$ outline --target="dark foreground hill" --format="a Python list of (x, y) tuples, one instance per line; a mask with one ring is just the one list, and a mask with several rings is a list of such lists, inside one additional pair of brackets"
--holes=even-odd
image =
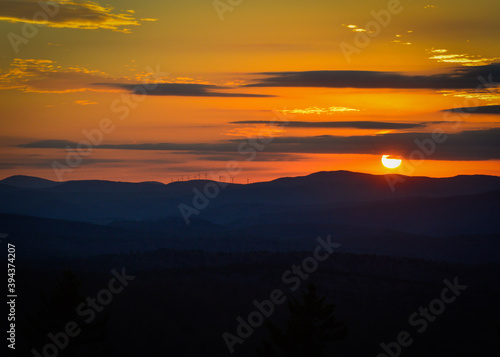
[[(288, 301), (298, 297), (307, 283), (315, 283), (321, 296), (336, 304), (336, 317), (347, 322), (350, 332), (346, 339), (329, 346), (327, 356), (378, 356), (384, 352), (380, 345), (392, 343), (402, 331), (408, 331), (414, 342), (402, 350), (401, 356), (416, 357), (420, 356), (437, 357), (495, 356), (499, 346), (498, 327), (500, 284), (497, 264), (473, 266), (440, 263), (414, 259), (334, 253), (329, 259), (320, 263), (317, 270), (309, 274), (296, 291), (291, 290), (292, 285), (283, 281), (282, 274), (311, 256), (311, 252), (239, 252), (229, 253), (163, 249), (152, 252), (108, 255), (85, 259), (53, 259), (48, 262), (19, 263), (18, 288), (22, 294), (18, 307), (18, 350), (25, 356), (32, 355), (21, 331), (25, 316), (42, 302), (41, 291), (46, 297), (50, 295), (61, 276), (61, 268), (72, 267), (83, 281), (80, 292), (83, 297), (96, 298), (108, 286), (113, 270), (124, 270), (135, 278), (97, 314), (98, 318), (106, 316), (107, 343), (110, 347), (107, 357), (168, 356), (196, 357), (201, 356), (226, 356), (257, 357), (255, 351), (269, 335), (265, 325), (257, 325), (231, 355), (221, 336), (226, 332), (237, 335), (239, 317), (247, 321), (250, 314), (257, 310), (254, 303), (266, 300), (275, 289), (280, 289)], [(467, 288), (437, 315), (428, 310), (432, 302), (432, 311), (437, 311), (446, 280), (453, 281)], [(431, 320), (424, 331), (419, 332), (421, 325), (410, 324), (409, 318), (421, 308), (427, 308)], [(286, 304), (275, 306), (269, 319), (279, 326), (284, 326), (289, 316)], [(448, 290), (446, 298), (454, 296)]]

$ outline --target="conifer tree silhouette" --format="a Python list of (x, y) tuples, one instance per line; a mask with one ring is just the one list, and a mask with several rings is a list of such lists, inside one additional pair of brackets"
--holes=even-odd
[[(55, 288), (48, 297), (40, 293), (40, 303), (35, 306), (32, 312), (27, 315), (23, 330), (29, 350), (35, 349), (42, 355), (43, 348), (48, 344), (56, 345), (49, 335), (59, 336), (59, 343), (64, 348), (58, 348), (57, 357), (101, 357), (109, 355), (109, 350), (107, 346), (107, 337), (106, 326), (108, 318), (107, 313), (97, 313), (92, 321), (84, 321), (89, 316), (80, 316), (76, 308), (86, 301), (79, 291), (81, 281), (73, 271), (67, 270), (62, 272), (62, 277), (57, 279)], [(68, 336), (67, 343), (62, 334), (70, 321), (76, 323), (80, 331), (76, 337)]]
[(267, 320), (266, 324), (270, 333), (270, 341), (263, 341), (263, 348), (258, 349), (258, 355), (264, 357), (319, 357), (323, 355), (328, 343), (342, 340), (347, 336), (348, 330), (344, 321), (337, 320), (334, 315), (335, 305), (330, 303), (325, 303), (326, 297), (317, 297), (316, 286), (312, 284), (308, 284), (307, 289), (302, 295), (302, 301), (292, 300), (288, 302), (288, 308), (290, 313), (290, 317), (284, 330), (281, 329), (271, 322)]

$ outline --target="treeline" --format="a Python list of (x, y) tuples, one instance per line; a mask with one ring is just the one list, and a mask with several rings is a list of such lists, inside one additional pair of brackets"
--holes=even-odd
[[(444, 279), (452, 280), (456, 277), (469, 288), (422, 334), (415, 337), (413, 345), (404, 351), (404, 356), (456, 356), (487, 355), (497, 345), (500, 287), (497, 266), (468, 266), (394, 257), (334, 253), (303, 281), (299, 289), (291, 292), (290, 285), (283, 282), (283, 273), (310, 256), (312, 252), (272, 252), (210, 253), (199, 251), (182, 251), (165, 249), (150, 252), (103, 256), (82, 260), (25, 263), (18, 276), (23, 290), (21, 311), (29, 312), (40, 303), (39, 292), (50, 295), (62, 270), (70, 267), (82, 281), (79, 294), (84, 297), (93, 296), (108, 285), (113, 269), (119, 270), (123, 267), (137, 277), (105, 308), (108, 343), (112, 348), (109, 356), (230, 356), (222, 336), (226, 332), (235, 333), (238, 317), (246, 318), (255, 308), (253, 302), (267, 300), (274, 289), (281, 289), (288, 301), (299, 298), (308, 283), (314, 283), (320, 296), (336, 306), (336, 316), (348, 325), (350, 335), (325, 352), (340, 356), (376, 356), (383, 352), (380, 345), (394, 340), (400, 331), (407, 329), (409, 315), (440, 296)], [(257, 348), (262, 347), (264, 340), (270, 341), (269, 330), (261, 325), (240, 345), (235, 346), (234, 356), (256, 356)], [(277, 307), (269, 320), (277, 326), (285, 326), (290, 314), (285, 303)]]

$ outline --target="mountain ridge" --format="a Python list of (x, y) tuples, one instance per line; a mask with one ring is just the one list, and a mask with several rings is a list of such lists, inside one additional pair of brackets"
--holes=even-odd
[[(500, 177), (483, 175), (461, 175), (449, 178), (406, 177), (391, 191), (386, 175), (375, 175), (342, 171), (325, 171), (303, 176), (282, 178), (266, 182), (244, 185), (201, 180), (193, 180), (166, 184), (154, 182), (133, 183), (98, 180), (86, 180), (69, 181), (55, 184), (34, 178), (20, 176), (0, 181), (0, 213), (21, 215), (102, 224), (131, 221), (166, 222), (171, 218), (185, 220), (185, 211), (192, 212), (186, 223), (196, 218), (212, 224), (230, 227), (274, 221), (278, 223), (293, 222), (309, 224), (339, 223), (346, 222), (366, 227), (395, 228), (400, 231), (442, 235), (457, 234), (462, 230), (469, 234), (498, 234), (500, 230), (495, 217), (500, 214)], [(19, 187), (11, 185), (17, 178)]]
[[(246, 184), (249, 185), (261, 184), (275, 182), (282, 180), (308, 178), (330, 175), (345, 175), (371, 177), (375, 177), (398, 176), (404, 179), (422, 179), (443, 180), (467, 177), (486, 178), (491, 178), (500, 179), (500, 176), (477, 174), (471, 174), (469, 175), (461, 174), (453, 176), (441, 177), (419, 176), (411, 176), (394, 173), (382, 174), (374, 174), (345, 170), (335, 170), (331, 171), (319, 171), (308, 174), (295, 176), (285, 176), (267, 181), (262, 181)], [(197, 179), (181, 181), (176, 181), (165, 183), (158, 181), (144, 181), (134, 182), (114, 180), (95, 179), (58, 181), (51, 180), (35, 176), (25, 175), (12, 175), (0, 180), (0, 184), (7, 184), (15, 186), (23, 181), (36, 180), (50, 184), (58, 185), (66, 183), (88, 182), (101, 183), (110, 183), (141, 184), (155, 184), (167, 186), (173, 184), (177, 184), (185, 182), (219, 182), (215, 180), (209, 180)], [(237, 184), (225, 183), (229, 185), (246, 185), (244, 184)]]

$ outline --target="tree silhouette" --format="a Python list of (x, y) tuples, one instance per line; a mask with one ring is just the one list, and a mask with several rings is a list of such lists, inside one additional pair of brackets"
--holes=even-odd
[[(33, 307), (33, 311), (27, 315), (24, 330), (25, 338), (30, 350), (35, 348), (41, 355), (45, 346), (51, 344), (57, 347), (57, 357), (99, 357), (108, 355), (106, 326), (109, 315), (103, 313), (87, 323), (82, 315), (77, 312), (77, 307), (86, 301), (79, 293), (81, 281), (73, 271), (66, 270), (62, 272), (62, 277), (57, 279), (55, 287), (48, 297), (40, 293), (40, 303)], [(65, 331), (68, 323), (75, 323), (80, 332), (75, 336), (67, 336)], [(59, 342), (59, 348), (49, 334), (56, 337)]]
[(270, 337), (271, 341), (263, 341), (263, 349), (258, 349), (258, 354), (263, 357), (319, 357), (323, 355), (328, 343), (343, 340), (347, 335), (348, 331), (345, 322), (337, 320), (334, 315), (335, 305), (330, 303), (325, 303), (326, 298), (317, 296), (315, 284), (308, 284), (307, 289), (302, 295), (302, 302), (295, 299), (288, 302), (288, 308), (290, 313), (290, 317), (284, 330), (281, 329), (271, 322), (267, 320), (266, 324), (270, 333)]

